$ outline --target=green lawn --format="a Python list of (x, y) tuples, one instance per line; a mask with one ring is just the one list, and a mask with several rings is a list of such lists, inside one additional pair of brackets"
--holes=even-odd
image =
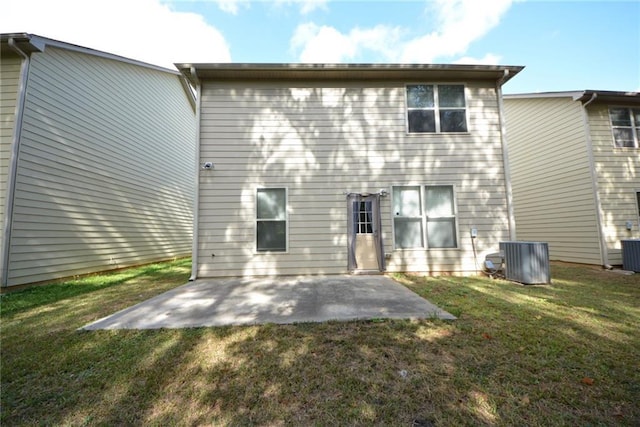
[(181, 260), (6, 294), (1, 297), (1, 425), (393, 425), (408, 426), (509, 425), (520, 426), (583, 425), (640, 426), (640, 274), (625, 276), (593, 268), (554, 264), (552, 268), (553, 285), (527, 286), (483, 278), (424, 278), (399, 274), (394, 278), (459, 318), (455, 321), (383, 321), (139, 331), (76, 331), (81, 326), (186, 282), (190, 271), (190, 260)]

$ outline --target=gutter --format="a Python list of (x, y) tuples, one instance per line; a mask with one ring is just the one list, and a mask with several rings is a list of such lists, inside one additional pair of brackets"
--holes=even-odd
[(499, 120), (501, 132), (501, 140), (503, 159), (503, 166), (505, 178), (505, 187), (507, 202), (507, 209), (509, 229), (509, 238), (512, 242), (516, 240), (516, 228), (514, 208), (512, 186), (510, 172), (510, 167), (508, 155), (507, 132), (504, 117), (504, 107), (502, 91), (502, 86), (508, 78), (509, 74), (509, 70), (505, 69), (502, 77), (496, 81)]
[(583, 103), (583, 108), (585, 108), (594, 101), (595, 101), (598, 95), (597, 92), (594, 92), (591, 97), (587, 102)]
[(13, 212), (17, 175), (23, 117), (26, 94), (26, 89), (30, 65), (30, 57), (16, 45), (14, 38), (10, 37), (8, 40), (8, 46), (15, 52), (23, 58), (21, 66), (18, 91), (17, 95), (14, 119), (14, 126), (11, 145), (11, 151), (7, 181), (7, 187), (4, 216), (2, 245), (0, 249), (0, 269), (1, 273), (0, 282), (0, 286), (4, 287), (8, 286), (9, 259)]
[(196, 130), (195, 137), (196, 141), (195, 166), (195, 191), (193, 217), (192, 255), (192, 272), (189, 281), (193, 281), (197, 279), (198, 267), (199, 245), (199, 206), (200, 184), (200, 134), (202, 87), (201, 83), (198, 79), (195, 68), (191, 67), (189, 71), (196, 87), (196, 98), (195, 102), (196, 112)]
[(588, 117), (587, 106), (596, 100), (598, 95), (595, 91), (587, 102), (582, 103), (583, 128), (584, 128), (587, 153), (591, 178), (595, 206), (597, 231), (598, 231), (602, 266), (605, 268), (611, 268), (609, 263), (608, 252), (606, 242), (606, 235), (603, 224), (604, 213), (599, 195), (599, 189), (593, 152), (593, 145)]

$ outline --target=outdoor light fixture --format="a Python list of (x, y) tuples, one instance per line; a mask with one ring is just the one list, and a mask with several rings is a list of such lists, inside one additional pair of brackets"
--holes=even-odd
[(202, 167), (202, 169), (212, 169), (214, 168), (214, 164), (211, 162), (205, 162)]

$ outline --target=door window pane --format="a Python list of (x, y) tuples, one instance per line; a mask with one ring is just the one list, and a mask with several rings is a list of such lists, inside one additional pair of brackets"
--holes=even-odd
[(354, 222), (355, 234), (369, 234), (373, 233), (372, 210), (372, 201), (363, 201), (359, 202), (353, 202)]

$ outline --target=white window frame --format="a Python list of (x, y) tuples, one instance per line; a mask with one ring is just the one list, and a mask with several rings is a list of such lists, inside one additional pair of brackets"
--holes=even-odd
[[(640, 128), (640, 123), (636, 123), (636, 121), (632, 110), (640, 110), (640, 107), (620, 106), (614, 105), (608, 106), (609, 124), (611, 129), (612, 139), (613, 144), (615, 149), (636, 149), (640, 148), (640, 131), (637, 130)], [(616, 143), (615, 132), (613, 131), (617, 128), (628, 128), (628, 126), (614, 126), (611, 111), (613, 109), (622, 109), (627, 110), (630, 115), (631, 128), (631, 132), (633, 137), (634, 143), (633, 147), (618, 146)]]
[[(256, 187), (254, 194), (254, 244), (253, 246), (255, 254), (277, 254), (288, 253), (289, 249), (289, 202), (288, 187), (277, 186), (279, 187)], [(258, 196), (259, 190), (284, 190), (285, 192), (285, 235), (285, 250), (258, 250), (258, 221), (281, 221), (283, 220), (266, 219), (258, 218)]]
[[(403, 251), (428, 250), (460, 250), (459, 227), (459, 216), (457, 202), (457, 189), (455, 184), (447, 183), (430, 183), (426, 184), (397, 184), (391, 186), (391, 206), (392, 228), (393, 246), (394, 250)], [(453, 200), (453, 215), (447, 218), (453, 217), (455, 230), (455, 247), (430, 247), (428, 239), (428, 216), (426, 212), (427, 203), (426, 196), (426, 189), (430, 187), (451, 187)], [(396, 243), (395, 220), (396, 216), (394, 210), (394, 200), (396, 189), (409, 187), (418, 187), (420, 190), (422, 237), (423, 247), (405, 248), (397, 247)], [(418, 218), (416, 217), (406, 217), (409, 218)], [(445, 217), (436, 217), (440, 219)]]
[[(470, 133), (470, 127), (468, 97), (468, 92), (466, 84), (458, 82), (447, 82), (431, 83), (427, 82), (425, 83), (406, 83), (404, 89), (404, 111), (405, 127), (407, 135), (443, 135), (441, 134), (464, 135)], [(464, 102), (465, 122), (467, 130), (460, 132), (445, 132), (441, 131), (440, 114), (440, 110), (460, 110), (460, 107), (447, 107), (441, 108), (439, 105), (439, 93), (438, 86), (449, 86), (447, 85), (461, 86), (463, 87), (464, 95)], [(434, 86), (434, 108), (409, 108), (407, 92), (410, 86)], [(420, 132), (410, 131), (409, 126), (409, 110), (434, 110), (435, 130), (434, 132)]]

